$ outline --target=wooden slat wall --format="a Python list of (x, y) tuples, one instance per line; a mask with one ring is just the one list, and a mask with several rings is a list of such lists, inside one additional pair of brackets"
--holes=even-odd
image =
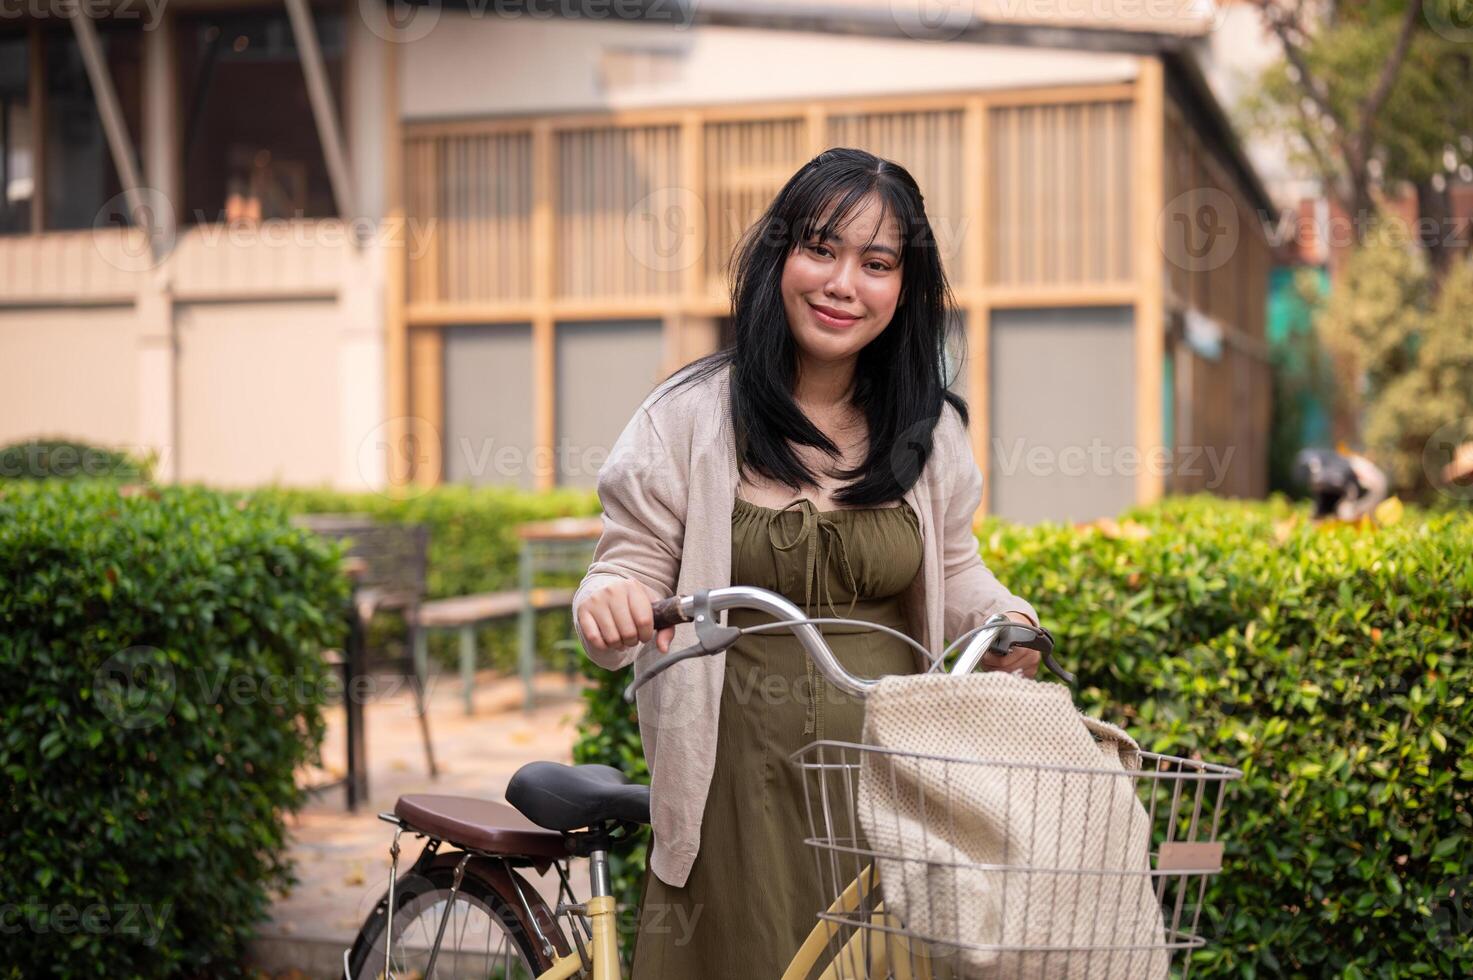
[(707, 212), (708, 240), (702, 254), (704, 292), (719, 303), (727, 293), (730, 260), (742, 234), (760, 216), (784, 184), (807, 159), (806, 120), (802, 117), (707, 123), (704, 127), (704, 200)]
[(405, 143), (403, 158), (404, 183), (403, 194), (407, 227), (404, 237), (406, 241), (416, 243), (406, 248), (406, 299), (412, 303), (432, 303), (440, 300), (439, 276), (440, 260), (438, 244), (439, 212), (439, 189), (442, 183), (438, 166), (439, 140), (408, 138)]
[[(1177, 103), (1168, 98), (1165, 111), (1164, 150), (1164, 194), (1168, 215), (1184, 213), (1190, 221), (1210, 219), (1235, 229), (1236, 242), (1220, 261), (1203, 250), (1201, 262), (1183, 258), (1179, 248), (1167, 247), (1163, 260), (1166, 307), (1178, 313), (1194, 309), (1220, 323), (1225, 332), (1222, 356), (1216, 361), (1193, 355), (1189, 360), (1189, 377), (1178, 381), (1180, 391), (1190, 392), (1187, 426), (1190, 452), (1215, 452), (1220, 461), (1231, 451), (1225, 477), (1213, 486), (1214, 474), (1204, 461), (1199, 473), (1175, 473), (1172, 489), (1185, 492), (1205, 490), (1236, 496), (1261, 496), (1267, 489), (1266, 441), (1271, 415), (1271, 378), (1265, 336), (1267, 285), (1272, 252), (1260, 217), (1218, 156), (1203, 143)], [(1202, 214), (1201, 208), (1227, 202), (1231, 213)], [(1205, 250), (1205, 240), (1194, 243)]]
[(145, 233), (131, 227), (72, 232), (48, 232), (42, 235), (0, 235), (0, 303), (86, 304), (111, 302), (132, 304), (142, 281), (153, 265)]
[(1222, 262), (1210, 260), (1199, 263), (1176, 261), (1170, 250), (1165, 257), (1166, 298), (1171, 307), (1197, 309), (1225, 323), (1236, 324), (1250, 336), (1261, 340), (1264, 314), (1253, 297), (1242, 290), (1242, 262), (1267, 269), (1270, 249), (1260, 216), (1218, 158), (1206, 148), (1174, 103), (1168, 103), (1166, 118), (1165, 201), (1179, 201), (1171, 210), (1183, 212), (1195, 219), (1201, 207), (1228, 199), (1233, 213), (1217, 215), (1216, 222), (1231, 224), (1238, 239), (1230, 255)]
[[(1167, 102), (1164, 135), (1165, 152), (1163, 197), (1167, 202), (1176, 201), (1193, 185), (1200, 166), (1195, 150), (1182, 130), (1184, 124), (1180, 112), (1173, 102)], [(1165, 291), (1168, 304), (1177, 307), (1183, 306), (1189, 298), (1192, 285), (1192, 274), (1183, 266), (1168, 259), (1165, 263)]]
[(231, 298), (269, 297), (273, 294), (334, 297), (349, 278), (348, 269), (352, 258), (348, 227), (335, 219), (298, 219), (267, 223), (243, 235), (221, 225), (203, 225), (183, 230), (170, 257), (175, 297), (186, 300), (215, 300)]
[[(183, 227), (167, 260), (175, 298), (191, 302), (336, 296), (342, 286), (350, 257), (349, 228), (336, 219), (273, 220), (256, 227), (231, 228), (221, 223)], [(144, 233), (140, 229), (111, 227), (84, 231), (50, 231), (37, 235), (0, 236), (0, 305), (132, 305), (149, 278), (157, 274), (158, 265)]]
[(927, 213), (948, 275), (954, 284), (966, 284), (965, 241), (973, 232), (966, 227), (965, 176), (963, 169), (963, 108), (953, 110), (916, 112), (831, 115), (828, 119), (828, 145), (859, 147), (896, 162), (908, 170), (921, 188)]
[(988, 224), (989, 282), (1002, 286), (1069, 286), (1129, 283), (1132, 277), (1131, 214), (1132, 106), (1126, 101), (993, 108), (989, 118), (989, 199), (994, 202)]
[(577, 129), (555, 133), (555, 296), (590, 300), (677, 296), (682, 286), (679, 264), (669, 261), (672, 249), (680, 248), (684, 217), (679, 206), (681, 165), (679, 125)]
[(439, 483), (444, 467), (442, 435), (445, 431), (443, 385), (443, 331), (430, 328), (419, 328), (409, 332), (407, 350), (409, 365), (408, 393), (410, 412), (406, 435), (408, 441), (398, 447), (398, 453), (410, 466), (416, 481), (429, 484)]
[[(423, 244), (407, 261), (410, 323), (521, 321), (537, 314), (531, 198), (531, 130), (540, 123), (552, 129), (551, 311), (559, 319), (691, 314), (708, 317), (725, 312), (728, 263), (737, 241), (793, 172), (819, 148), (856, 145), (907, 166), (921, 187), (949, 276), (963, 305), (1024, 306), (1128, 303), (1131, 295), (1131, 106), (1127, 87), (1103, 87), (831, 101), (792, 106), (764, 105), (558, 117), (411, 124), (405, 128), (406, 216)], [(694, 276), (667, 257), (692, 228), (704, 228)], [(980, 106), (984, 123), (966, 124), (968, 105)], [(968, 202), (990, 201), (977, 221)], [(699, 168), (682, 159), (695, 151), (701, 156)], [(969, 250), (988, 256), (982, 263), (969, 260)], [(705, 209), (692, 219), (686, 208)], [(983, 162), (969, 171), (968, 158)]]
[[(1155, 231), (1163, 206), (1165, 71), (1160, 59), (1144, 57), (1139, 59), (1133, 102), (1131, 189), (1132, 200), (1131, 219), (1132, 268), (1134, 272), (1134, 361), (1135, 443), (1146, 452), (1164, 449), (1165, 417), (1163, 382), (1167, 319), (1163, 304), (1164, 286)], [(1136, 498), (1139, 503), (1153, 503), (1165, 493), (1166, 475), (1160, 467), (1142, 466), (1136, 472)]]
[(532, 139), (530, 131), (451, 135), (409, 139), (405, 145), (406, 192), (412, 223), (409, 256), (410, 302), (471, 302), (528, 300), (532, 295), (531, 234)]

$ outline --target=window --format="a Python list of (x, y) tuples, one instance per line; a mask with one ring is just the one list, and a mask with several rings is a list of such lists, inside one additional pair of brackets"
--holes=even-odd
[(530, 323), (463, 326), (445, 327), (443, 335), (444, 406), (442, 475), (445, 483), (518, 486), (529, 490), (536, 487), (537, 467), (551, 465), (535, 453), (532, 328)]
[[(109, 224), (126, 224), (126, 210), (121, 200), (122, 185), (112, 157), (78, 43), (69, 26), (47, 31), (43, 42), (45, 143), (44, 162), (44, 228), (57, 230), (84, 229)], [(114, 30), (99, 24), (99, 36), (107, 69), (117, 93), (131, 142), (136, 146), (140, 134), (141, 36), (131, 24)]]
[[(179, 18), (179, 77), (183, 93), (181, 112), (184, 208), (181, 223), (333, 216), (337, 212), (290, 20), (284, 11), (221, 12)], [(315, 22), (335, 105), (340, 104), (344, 28), (340, 15), (318, 13)]]
[(633, 319), (558, 323), (556, 327), (556, 434), (555, 461), (558, 485), (591, 488), (596, 486), (597, 474), (632, 415), (658, 382), (664, 346), (662, 321)]
[[(0, 38), (0, 233), (29, 233), (37, 224), (46, 230), (78, 230), (125, 221), (121, 186), (79, 46), (68, 24), (49, 24), (39, 30), (41, 91), (30, 90), (33, 72), (31, 37), (12, 34)], [(131, 25), (98, 24), (100, 46), (131, 140), (136, 144), (140, 131), (141, 37)], [(36, 99), (42, 104), (40, 125), (31, 109)]]
[(28, 37), (0, 38), (0, 232), (25, 232), (31, 229), (33, 196), (35, 191), (32, 125), (28, 82), (30, 67)]

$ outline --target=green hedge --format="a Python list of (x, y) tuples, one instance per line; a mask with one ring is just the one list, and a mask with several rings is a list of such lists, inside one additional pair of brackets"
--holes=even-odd
[(33, 439), (0, 447), (0, 479), (19, 480), (42, 480), (56, 478), (104, 479), (131, 482), (150, 479), (154, 459), (138, 460), (123, 452), (69, 439), (54, 438), (50, 439)]
[(337, 570), (337, 550), (290, 526), (285, 512), (269, 503), (193, 488), (139, 489), (104, 481), (43, 481), (0, 484), (0, 696), (0, 769), (5, 779), (5, 819), (0, 822), (0, 976), (221, 976), (236, 973), (245, 942), (268, 911), (271, 893), (291, 882), (284, 815), (304, 800), (293, 779), (298, 766), (315, 757), (324, 730), (320, 707), (334, 688), (321, 651), (341, 644), (347, 583)]
[[(1317, 528), (1282, 499), (1265, 504), (1188, 497), (1131, 513), (1105, 527), (1015, 526), (991, 519), (979, 528), (983, 558), (1010, 588), (1033, 601), (1058, 641), (1061, 662), (1080, 676), (1079, 705), (1088, 712), (1124, 722), (1149, 750), (1220, 760), (1244, 768), (1224, 824), (1228, 865), (1209, 891), (1203, 925), (1212, 945), (1194, 956), (1193, 977), (1419, 977), (1467, 975), (1473, 967), (1473, 818), (1470, 814), (1473, 660), (1473, 518), (1468, 511), (1408, 514), (1394, 525), (1377, 529)], [(591, 692), (576, 760), (606, 762), (646, 779), (633, 710), (619, 699), (629, 671), (611, 674), (589, 664), (588, 673), (604, 682)], [(645, 855), (642, 847), (617, 868), (621, 902), (635, 903)]]
[[(348, 493), (326, 489), (265, 488), (252, 491), (256, 497), (270, 499), (293, 513), (351, 512), (368, 514), (379, 520), (427, 524), (430, 534), (427, 596), (435, 598), (518, 588), (518, 524), (567, 516), (593, 516), (600, 512), (594, 492), (563, 489), (541, 493), (494, 487), (473, 488), (452, 483), (399, 498), (377, 493)], [(484, 664), (509, 672), (516, 670), (517, 628), (514, 620), (487, 626), (478, 631), (478, 650)], [(537, 617), (538, 650), (549, 651), (572, 635), (569, 615), (550, 611)], [(431, 658), (449, 666), (457, 662), (456, 639), (451, 633), (431, 633), (428, 644)], [(400, 642), (403, 629), (383, 616), (369, 635), (375, 648)], [(539, 578), (539, 584), (577, 584), (579, 575)]]

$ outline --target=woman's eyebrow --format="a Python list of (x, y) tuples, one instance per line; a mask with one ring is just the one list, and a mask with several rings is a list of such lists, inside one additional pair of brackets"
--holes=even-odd
[[(886, 254), (898, 260), (899, 256), (897, 250), (886, 245), (876, 243), (872, 243), (866, 247), (865, 251), (874, 251)], [(825, 240), (832, 241), (841, 246), (845, 244), (840, 236), (832, 233), (823, 236)]]

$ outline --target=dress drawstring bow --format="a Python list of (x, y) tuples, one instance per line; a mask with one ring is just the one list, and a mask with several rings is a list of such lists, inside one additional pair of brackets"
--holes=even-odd
[[(770, 542), (777, 551), (785, 552), (806, 544), (803, 612), (810, 617), (815, 615), (810, 607), (817, 592), (819, 614), (826, 603), (834, 616), (839, 616), (833, 605), (826, 572), (831, 556), (836, 556), (844, 584), (850, 589), (851, 599), (848, 610), (842, 615), (847, 617), (853, 610), (858, 597), (858, 588), (838, 526), (820, 513), (809, 499), (800, 498), (769, 515), (767, 531)], [(818, 709), (822, 696), (820, 678), (811, 658), (804, 655), (810, 695), (804, 734), (813, 734), (817, 740), (823, 739), (821, 718)], [(791, 541), (781, 542), (777, 527), (779, 516), (795, 507), (799, 508), (804, 518), (800, 528)]]

